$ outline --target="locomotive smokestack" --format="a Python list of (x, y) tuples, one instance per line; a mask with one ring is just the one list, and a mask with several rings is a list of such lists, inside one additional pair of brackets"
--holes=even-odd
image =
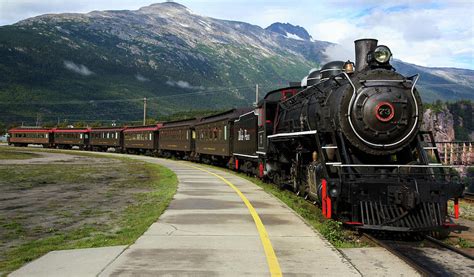
[(354, 42), (355, 44), (356, 69), (356, 71), (361, 71), (365, 69), (368, 65), (367, 56), (368, 53), (374, 50), (377, 46), (378, 40), (374, 39), (359, 39)]

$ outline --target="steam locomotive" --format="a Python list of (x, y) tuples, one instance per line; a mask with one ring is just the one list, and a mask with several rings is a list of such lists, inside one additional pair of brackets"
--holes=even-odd
[[(335, 61), (326, 64), (318, 71), (311, 72), (303, 81), (301, 87), (291, 87), (268, 94), (259, 112), (259, 116), (265, 115), (264, 124), (259, 129), (265, 139), (257, 152), (264, 155), (266, 174), (276, 185), (288, 186), (300, 195), (321, 203), (324, 215), (361, 228), (394, 231), (434, 231), (447, 226), (447, 201), (454, 198), (457, 210), (457, 198), (462, 195), (463, 185), (456, 181), (442, 165), (431, 133), (420, 131), (422, 109), (420, 96), (415, 86), (419, 76), (406, 77), (396, 72), (390, 63), (391, 51), (387, 46), (378, 45), (375, 39), (355, 40), (356, 63)], [(271, 98), (278, 93), (284, 94), (274, 105)]]
[(388, 47), (379, 44), (373, 39), (363, 39), (355, 41), (356, 62), (335, 61), (327, 63), (319, 70), (314, 70), (299, 83), (270, 92), (258, 103), (256, 108), (236, 109), (207, 117), (128, 128), (54, 129), (37, 131), (19, 128), (10, 130), (10, 143), (19, 146), (32, 143), (32, 138), (41, 137), (43, 146), (69, 148), (74, 145), (91, 150), (103, 150), (112, 147), (119, 151), (131, 153), (147, 153), (168, 157), (173, 156), (188, 160), (225, 165), (239, 171), (249, 173), (270, 181), (282, 188), (289, 188), (299, 195), (319, 204), (325, 216), (364, 229), (410, 232), (443, 231), (455, 226), (448, 221), (447, 201), (454, 200), (457, 214), (457, 199), (462, 196), (463, 185), (455, 179), (442, 164), (431, 133), (420, 130), (422, 108), (419, 94), (415, 86), (419, 76), (406, 77), (396, 72), (390, 63), (392, 53)]

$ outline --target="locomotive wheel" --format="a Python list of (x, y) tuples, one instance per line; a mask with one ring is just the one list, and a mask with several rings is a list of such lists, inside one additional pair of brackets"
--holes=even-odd
[(281, 190), (285, 189), (284, 188), (284, 184), (282, 183), (282, 179), (280, 175), (281, 174), (275, 173), (274, 173), (272, 177), (272, 180), (275, 185), (277, 185), (277, 187)]

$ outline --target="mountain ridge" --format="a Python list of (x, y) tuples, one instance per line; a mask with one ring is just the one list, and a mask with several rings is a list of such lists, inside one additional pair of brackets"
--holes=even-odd
[[(264, 91), (287, 85), (289, 81), (300, 81), (311, 68), (320, 66), (327, 58), (324, 51), (332, 43), (315, 40), (299, 40), (244, 22), (216, 19), (196, 14), (181, 4), (168, 2), (151, 5), (134, 11), (93, 11), (85, 14), (75, 13), (42, 15), (20, 21), (14, 25), (0, 26), (0, 56), (4, 57), (0, 62), (0, 107), (2, 111), (0, 121), (30, 120), (41, 114), (45, 119), (106, 119), (127, 120), (139, 118), (142, 114), (141, 99), (146, 96), (151, 99), (149, 104), (150, 116), (166, 115), (180, 110), (193, 109), (219, 109), (252, 104), (254, 100), (254, 88), (256, 83)], [(447, 84), (461, 92), (453, 98), (470, 96), (469, 91), (473, 83), (471, 70), (460, 86), (444, 69), (437, 75), (424, 70), (428, 79), (439, 84)], [(449, 99), (439, 87), (430, 87), (426, 99), (444, 97)], [(418, 66), (400, 63), (400, 72), (409, 72), (419, 70)], [(285, 28), (299, 27), (286, 23)], [(422, 87), (426, 82), (421, 78)]]
[(275, 22), (265, 28), (267, 30), (278, 33), (286, 37), (298, 40), (305, 40), (310, 41), (312, 40), (312, 36), (308, 33), (306, 29), (298, 25), (293, 25), (289, 23), (285, 23)]

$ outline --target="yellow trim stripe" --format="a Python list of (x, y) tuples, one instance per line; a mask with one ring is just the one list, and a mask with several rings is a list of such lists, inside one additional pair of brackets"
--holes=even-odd
[(247, 207), (254, 221), (258, 231), (265, 253), (271, 276), (282, 276), (282, 274), (279, 263), (273, 248), (267, 232), (258, 214), (250, 202), (242, 192), (233, 184), (229, 181), (223, 177), (217, 174), (202, 168), (186, 164), (186, 166), (194, 168), (203, 171), (212, 175), (220, 179), (232, 188), (240, 197)]

